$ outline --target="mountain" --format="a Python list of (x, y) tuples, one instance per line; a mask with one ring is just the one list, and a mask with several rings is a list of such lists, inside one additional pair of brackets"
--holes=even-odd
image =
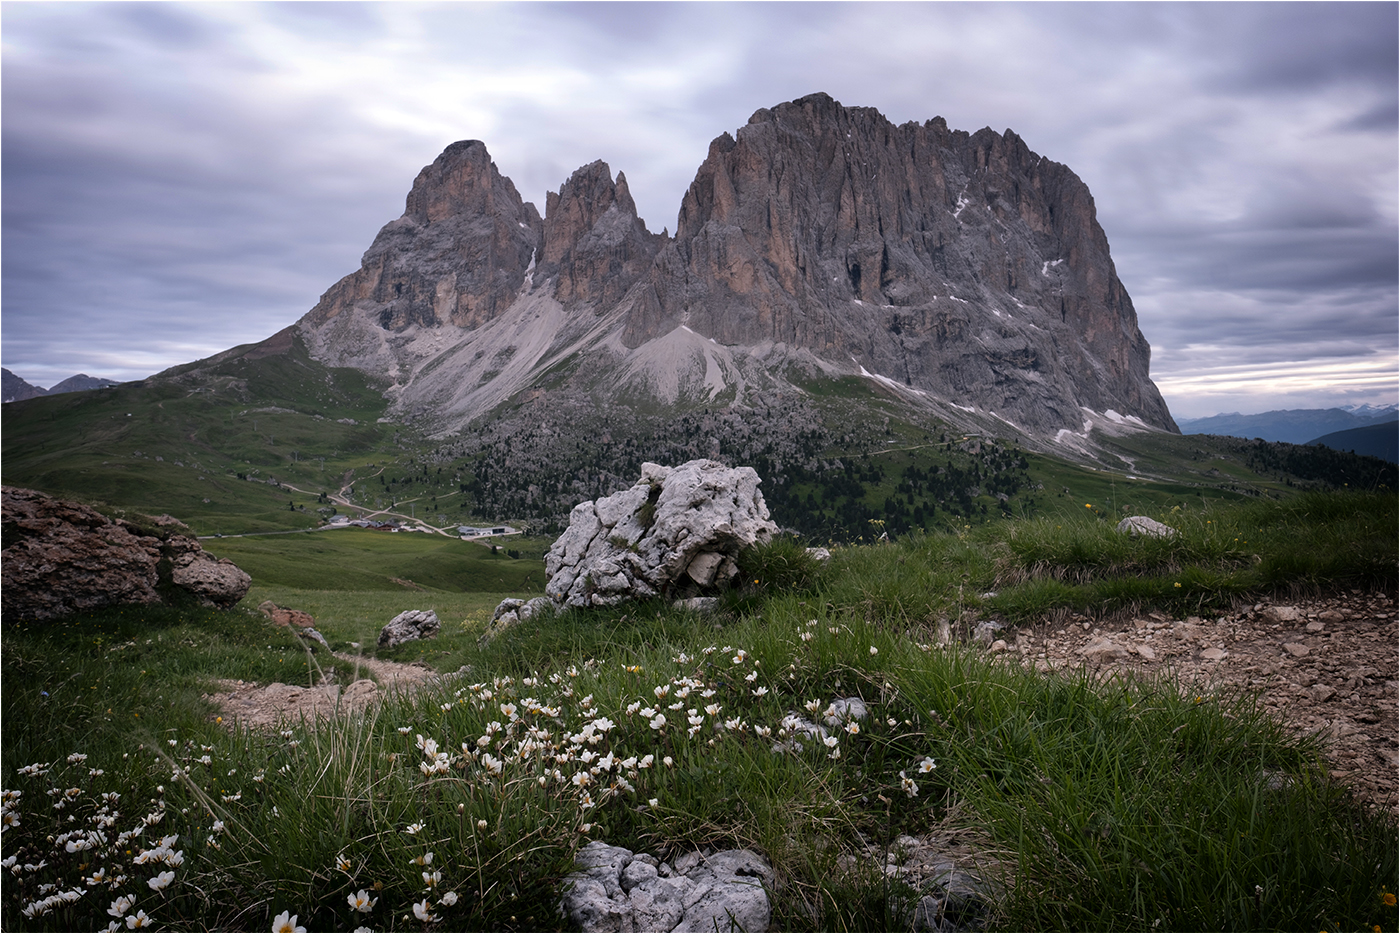
[(389, 414), (441, 439), (523, 405), (553, 414), (615, 406), (622, 413), (748, 408), (780, 395), (810, 398), (813, 387), (846, 378), (932, 422), (1006, 435), (1038, 448), (1083, 454), (1090, 433), (1177, 429), (1148, 372), (1150, 351), (1114, 265), (1088, 189), (1070, 169), (1034, 153), (1013, 133), (951, 131), (941, 118), (896, 126), (872, 108), (845, 107), (823, 93), (756, 112), (736, 134), (716, 137), (680, 206), (675, 235), (651, 233), (637, 213), (624, 176), (600, 161), (581, 168), (548, 196), (544, 217), (500, 174), (481, 141), (455, 142), (415, 178), (402, 216), (383, 227), (355, 271), (331, 287), (296, 326), (314, 360), (388, 379)]
[(19, 401), (46, 395), (53, 395), (70, 392), (84, 391), (117, 385), (116, 381), (79, 374), (66, 379), (47, 390), (29, 383), (7, 369), (0, 368), (0, 374), (3, 378), (2, 394), (0, 401), (7, 402)]
[(1280, 410), (1248, 415), (1228, 413), (1197, 419), (1181, 419), (1178, 423), (1183, 433), (1226, 435), (1308, 445), (1324, 434), (1395, 420), (1397, 416), (1397, 407), (1363, 406), (1351, 412), (1341, 408)]
[(1357, 454), (1373, 456), (1394, 463), (1400, 461), (1400, 427), (1393, 412), (1389, 420), (1375, 424), (1330, 433), (1309, 441), (1308, 445), (1320, 445), (1340, 451), (1349, 451)]

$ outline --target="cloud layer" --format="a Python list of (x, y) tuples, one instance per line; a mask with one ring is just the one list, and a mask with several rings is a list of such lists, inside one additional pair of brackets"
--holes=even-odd
[(1153, 374), (1176, 415), (1397, 400), (1397, 7), (1392, 4), (466, 4), (6, 4), (3, 11), (3, 349), (5, 366), (44, 386), (77, 372), (130, 379), (268, 335), (298, 319), (335, 280), (353, 270), (379, 227), (400, 214), (412, 177), (454, 139), (483, 139), (501, 170), (537, 205), (576, 168), (600, 157), (623, 172), (650, 228), (674, 227), (680, 199), (713, 136), (742, 125), (754, 110), (822, 89), (848, 105), (874, 106), (895, 122), (942, 116), (956, 129), (1013, 128), (1033, 150), (1073, 168), (1091, 187), (1118, 266), (1154, 352)]

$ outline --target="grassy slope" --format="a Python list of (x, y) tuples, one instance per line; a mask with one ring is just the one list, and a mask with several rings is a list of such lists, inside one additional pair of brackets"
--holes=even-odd
[[(261, 929), (285, 909), (316, 929), (391, 923), (424, 895), (412, 858), (432, 849), (458, 906), (433, 905), (454, 926), (506, 930), (554, 926), (553, 891), (575, 848), (589, 838), (656, 851), (705, 843), (759, 846), (788, 880), (774, 904), (778, 929), (894, 929), (903, 922), (883, 880), (838, 869), (860, 834), (878, 844), (952, 820), (1006, 856), (1012, 887), (993, 920), (1004, 929), (1311, 930), (1395, 925), (1396, 845), (1394, 820), (1366, 814), (1313, 767), (1317, 750), (1261, 718), (1248, 698), (1028, 674), (955, 649), (931, 649), (939, 621), (979, 607), (1006, 614), (1029, 592), (1048, 606), (1111, 606), (1122, 581), (1182, 582), (1133, 596), (1140, 605), (1177, 611), (1292, 586), (1395, 586), (1394, 495), (1332, 495), (1162, 514), (1182, 531), (1171, 541), (1121, 539), (1090, 511), (839, 551), (826, 570), (812, 569), (793, 545), (776, 546), (744, 567), (759, 586), (730, 594), (718, 620), (640, 603), (518, 627), (482, 648), (475, 639), (496, 594), (389, 590), (363, 568), (405, 569), (435, 543), (425, 537), (353, 535), (320, 565), (322, 591), (296, 588), (298, 555), (278, 537), (238, 540), (244, 561), (264, 567), (250, 602), (266, 597), (313, 611), (332, 644), (369, 640), (388, 613), (431, 603), (445, 619), (440, 639), (390, 653), (472, 676), (385, 706), (375, 717), (327, 730), (292, 729), (292, 739), (225, 733), (199, 697), (209, 676), (296, 682), (308, 669), (287, 633), (237, 611), (119, 610), (41, 626), (5, 621), (3, 787), (20, 790), (21, 825), (3, 836), (4, 855), (50, 865), (7, 883), (1, 907), (7, 929), (101, 927), (111, 889), (30, 923), (18, 914), (41, 878), (70, 886), (85, 855), (54, 852), (43, 836), (67, 829), (43, 789), (77, 787), (69, 814), (96, 816), (98, 790), (122, 792), (120, 831), (159, 800), (186, 860), (166, 895), (146, 892), (147, 871), (115, 853), (102, 861), (131, 874), (141, 907), (166, 926)], [(502, 783), (479, 758), (434, 778), (421, 775), (415, 734), (435, 739), (454, 755), (462, 743), (510, 759), (488, 725), (530, 696), (557, 706), (566, 737), (600, 715), (616, 725), (595, 752), (658, 757), (652, 770), (634, 770), (635, 791), (608, 802), (595, 782), (587, 808), (566, 764), (562, 783), (523, 760)], [(805, 703), (856, 694), (875, 709), (859, 733), (838, 733), (842, 754), (773, 755), (773, 738), (754, 734)], [(687, 737), (683, 715), (658, 704), (653, 687), (679, 692), (686, 678), (700, 679), (723, 707), (699, 737)], [(368, 919), (347, 912), (346, 895), (369, 886), (384, 904)], [(654, 704), (670, 718), (660, 732), (626, 710), (629, 703)], [(28, 779), (15, 770), (31, 761), (52, 763), (53, 775)], [(214, 814), (226, 823), (217, 851), (206, 844)], [(1269, 770), (1295, 776), (1285, 791), (1269, 790)], [(171, 765), (184, 763), (192, 779), (172, 779)], [(729, 717), (747, 726), (712, 732)]]

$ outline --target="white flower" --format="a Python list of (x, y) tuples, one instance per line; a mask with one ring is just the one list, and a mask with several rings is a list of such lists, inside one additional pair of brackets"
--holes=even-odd
[(665, 756), (662, 761), (665, 766), (669, 768), (673, 766), (674, 762), (671, 756)]
[(366, 890), (362, 889), (358, 892), (348, 896), (348, 903), (351, 908), (362, 913), (367, 913), (371, 910), (377, 902), (377, 898), (371, 898)]
[(751, 683), (757, 680), (758, 674), (757, 670), (755, 670), (746, 675), (744, 680)]
[(666, 718), (664, 714), (658, 713), (650, 722), (650, 727), (655, 730), (660, 730), (666, 723)]
[(273, 934), (305, 934), (307, 928), (297, 925), (298, 915), (290, 915), (288, 911), (284, 911), (274, 918), (272, 930)]
[(847, 724), (846, 729), (848, 733), (855, 735), (860, 732), (859, 724), (853, 720)]
[(83, 762), (89, 757), (85, 754), (81, 753), (74, 753), (67, 756), (67, 761), (71, 764), (75, 764)]
[(212, 825), (212, 829), (215, 833), (219, 833), (225, 831), (225, 823), (221, 820), (215, 820)]
[(838, 745), (839, 739), (835, 736), (827, 736), (823, 738), (824, 744), (829, 748), (833, 748)]
[(148, 880), (147, 884), (153, 891), (159, 891), (167, 887), (170, 883), (174, 881), (175, 875), (173, 871), (168, 870), (162, 872)]
[(654, 762), (654, 754), (648, 754), (643, 756), (638, 763), (638, 767), (642, 769), (650, 768)]
[(409, 825), (405, 830), (405, 832), (411, 835), (416, 834), (424, 828), (424, 824), (420, 822), (416, 822)]
[(476, 825), (479, 832), (485, 832), (488, 826), (488, 822), (484, 819), (479, 819)]
[(803, 642), (810, 641), (814, 638), (814, 634), (810, 632), (806, 631), (800, 631), (800, 637)]
[(122, 917), (132, 908), (135, 903), (135, 897), (128, 894), (117, 897), (111, 904), (107, 912), (108, 914), (118, 918)]
[(503, 764), (502, 760), (496, 758), (489, 753), (483, 753), (481, 761), (493, 775), (498, 775), (502, 774)]
[(722, 709), (721, 705), (715, 704), (710, 704), (705, 707), (706, 714), (710, 716), (715, 716), (719, 714)]
[[(128, 930), (135, 930), (144, 928), (148, 926), (151, 920), (147, 915), (144, 910), (139, 910), (134, 916), (128, 915), (125, 920)], [(304, 928), (298, 928), (297, 931), (304, 931)]]
[(869, 649), (869, 655), (874, 656), (878, 654), (878, 648), (872, 645)]
[(659, 805), (659, 799), (653, 797), (648, 800), (648, 805), (654, 808)]
[(936, 766), (935, 761), (930, 757), (925, 757), (919, 764), (919, 771), (925, 774), (933, 770)]
[(432, 864), (434, 858), (434, 854), (432, 851), (428, 851), (423, 854), (413, 859), (411, 863), (421, 866), (428, 866)]
[(429, 922), (436, 920), (436, 916), (429, 911), (431, 903), (426, 899), (421, 902), (414, 903), (413, 908), (414, 914), (420, 921)]
[(906, 776), (904, 772), (900, 772), (901, 786), (904, 792), (910, 797), (916, 797), (918, 794), (918, 785), (914, 780)]
[(425, 885), (429, 888), (435, 887), (440, 882), (442, 877), (439, 871), (435, 870), (431, 872), (422, 872), (421, 875), (424, 881)]
[(757, 697), (761, 697), (767, 695), (769, 690), (765, 687), (761, 686), (752, 691), (753, 696)]
[(447, 907), (452, 907), (457, 903), (458, 897), (455, 891), (450, 891), (443, 894), (439, 900), (440, 905)]

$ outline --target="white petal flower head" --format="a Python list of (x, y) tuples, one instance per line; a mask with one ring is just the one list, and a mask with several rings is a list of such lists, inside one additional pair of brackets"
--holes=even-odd
[(420, 822), (416, 822), (409, 825), (404, 831), (410, 835), (414, 835), (420, 832), (424, 828), (424, 824)]
[(874, 656), (878, 654), (878, 648), (872, 645), (869, 649), (869, 655)]
[(135, 903), (135, 897), (129, 894), (117, 897), (111, 904), (107, 912), (108, 914), (118, 918), (122, 917), (132, 908)]
[(446, 907), (452, 907), (458, 902), (458, 895), (454, 891), (450, 891), (443, 894), (439, 900), (439, 904)]
[(930, 757), (926, 757), (919, 763), (919, 771), (925, 774), (933, 770), (936, 766), (935, 761)]
[(157, 891), (163, 890), (174, 881), (175, 875), (173, 871), (168, 870), (162, 872), (148, 880), (147, 884), (152, 890)]
[(429, 922), (436, 920), (436, 916), (429, 911), (431, 904), (429, 900), (426, 899), (420, 902), (414, 903), (413, 908), (414, 914), (420, 921)]
[(434, 858), (434, 854), (432, 851), (428, 851), (423, 854), (413, 859), (411, 863), (421, 866), (428, 866), (432, 864)]
[(367, 913), (372, 910), (374, 906), (377, 902), (377, 898), (371, 898), (367, 890), (361, 889), (360, 891), (348, 896), (348, 901), (351, 908), (356, 911), (363, 913)]
[(650, 722), (650, 727), (655, 730), (660, 730), (666, 725), (666, 718), (664, 714), (658, 713)]
[(274, 920), (272, 930), (273, 934), (305, 934), (306, 928), (297, 924), (298, 916), (291, 914), (287, 911), (282, 911)]
[(824, 744), (829, 748), (833, 748), (838, 745), (839, 739), (835, 736), (827, 736), (823, 738)]
[(435, 870), (430, 872), (422, 872), (421, 875), (427, 888), (433, 888), (440, 882), (442, 877), (440, 871)]
[(128, 930), (134, 930), (146, 928), (150, 925), (151, 920), (144, 910), (140, 910), (134, 915), (128, 915), (125, 919)]

